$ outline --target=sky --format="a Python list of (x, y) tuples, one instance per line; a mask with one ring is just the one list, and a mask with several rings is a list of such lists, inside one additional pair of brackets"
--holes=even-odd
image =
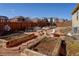
[(76, 7), (76, 4), (74, 3), (3, 3), (1, 4), (0, 2), (0, 16), (8, 16), (10, 18), (17, 16), (31, 17), (55, 17), (67, 19), (71, 19), (72, 14), (71, 16), (71, 14), (72, 10)]

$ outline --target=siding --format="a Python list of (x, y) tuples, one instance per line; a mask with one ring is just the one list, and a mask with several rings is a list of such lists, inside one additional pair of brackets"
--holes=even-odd
[[(72, 16), (72, 27), (79, 27), (79, 9), (78, 11), (74, 13)], [(78, 12), (78, 21), (77, 18), (77, 13)]]

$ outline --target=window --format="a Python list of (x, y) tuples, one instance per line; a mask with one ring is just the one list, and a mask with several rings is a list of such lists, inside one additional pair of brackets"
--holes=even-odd
[(74, 33), (77, 33), (77, 27), (74, 27)]
[(77, 21), (78, 19), (78, 11), (77, 13)]

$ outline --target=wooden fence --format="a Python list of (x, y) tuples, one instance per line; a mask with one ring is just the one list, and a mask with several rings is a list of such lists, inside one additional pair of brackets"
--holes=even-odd
[(12, 33), (13, 32), (17, 32), (18, 31), (27, 29), (32, 28), (36, 26), (42, 27), (47, 26), (50, 24), (47, 22), (41, 22), (43, 21), (35, 23), (30, 21), (31, 22), (27, 22), (21, 21), (23, 22), (0, 22), (0, 35), (4, 30), (3, 29), (6, 24), (10, 26), (11, 28)]
[(55, 23), (57, 27), (65, 27), (72, 26), (72, 22), (57, 22)]

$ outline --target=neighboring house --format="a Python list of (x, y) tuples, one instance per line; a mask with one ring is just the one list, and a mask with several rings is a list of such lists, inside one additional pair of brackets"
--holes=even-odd
[(33, 18), (31, 21), (35, 23), (36, 23), (40, 20), (37, 18)]
[(15, 17), (10, 19), (10, 22), (16, 22), (21, 21), (25, 21), (25, 18), (22, 16), (17, 16)]
[(62, 22), (64, 21), (60, 19), (55, 17), (51, 17), (50, 19), (49, 17), (51, 26), (54, 26), (56, 22)]
[(0, 22), (5, 22), (9, 20), (10, 19), (6, 16), (0, 16)]
[(79, 31), (79, 5), (78, 3), (76, 7), (72, 12), (72, 29), (74, 33), (78, 33)]

